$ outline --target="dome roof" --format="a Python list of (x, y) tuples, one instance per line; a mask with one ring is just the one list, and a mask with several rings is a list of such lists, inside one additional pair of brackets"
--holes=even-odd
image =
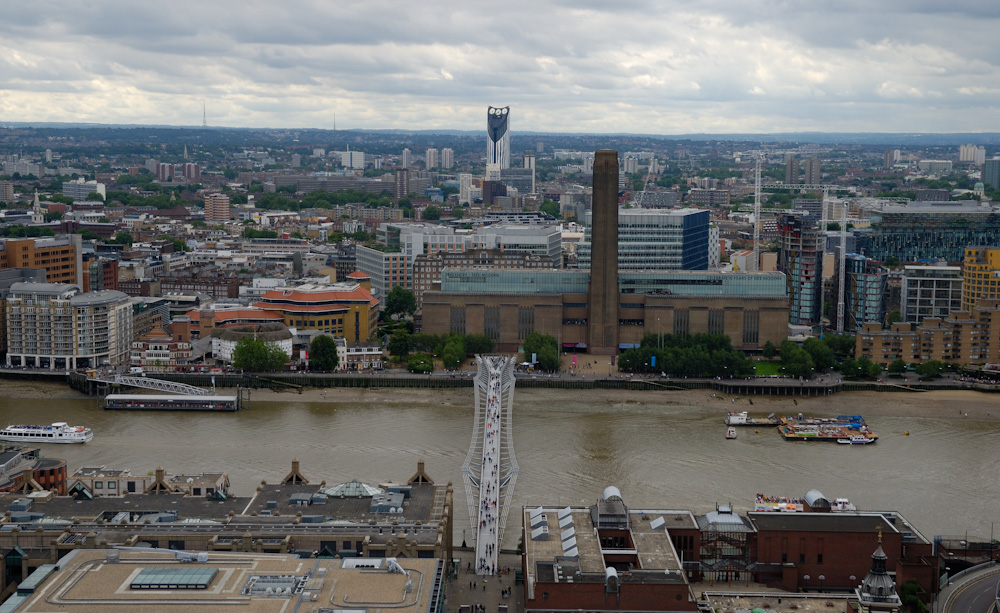
[(356, 498), (371, 497), (377, 494), (385, 493), (383, 489), (360, 482), (356, 479), (351, 481), (326, 488), (320, 490), (320, 492), (332, 497), (351, 497)]
[(623, 499), (620, 491), (617, 487), (613, 486), (609, 486), (604, 489), (602, 496), (602, 500), (607, 501), (623, 501)]

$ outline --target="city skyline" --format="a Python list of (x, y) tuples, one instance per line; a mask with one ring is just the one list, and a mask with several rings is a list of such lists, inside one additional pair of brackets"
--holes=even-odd
[(464, 5), (438, 6), (434, 12), (404, 12), (379, 2), (355, 6), (301, 3), (289, 8), (267, 5), (194, 5), (183, 2), (173, 12), (111, 0), (88, 7), (58, 3), (46, 10), (25, 6), (9, 7), (1, 28), (0, 122), (71, 122), (197, 126), (205, 115), (209, 127), (332, 128), (371, 129), (479, 129), (483, 108), (493, 104), (517, 108), (517, 131), (666, 134), (824, 131), (829, 132), (974, 132), (996, 130), (995, 83), (1000, 73), (1000, 46), (991, 35), (1000, 21), (1000, 9), (978, 4), (884, 3), (878, 6), (824, 3), (777, 11), (772, 6), (717, 0), (693, 6), (684, 4), (506, 3), (502, 10), (481, 13)]

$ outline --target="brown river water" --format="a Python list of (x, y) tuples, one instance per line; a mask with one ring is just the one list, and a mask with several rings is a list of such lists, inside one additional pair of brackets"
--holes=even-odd
[[(752, 509), (755, 494), (798, 496), (815, 487), (828, 498), (847, 497), (861, 509), (897, 510), (928, 538), (942, 534), (989, 538), (994, 521), (1000, 536), (1000, 512), (994, 498), (1000, 491), (1000, 404), (990, 397), (942, 396), (910, 415), (875, 407), (898, 394), (866, 395), (842, 394), (819, 401), (756, 398), (752, 407), (745, 399), (710, 398), (706, 393), (616, 392), (612, 399), (589, 391), (521, 390), (515, 392), (514, 443), (520, 470), (514, 496), (515, 509), (529, 504), (590, 505), (607, 485), (616, 485), (632, 508), (681, 508), (705, 513), (717, 504), (731, 504), (739, 513)], [(472, 429), (472, 391), (353, 391), (345, 403), (335, 389), (328, 396), (262, 393), (254, 397), (250, 409), (236, 413), (173, 413), (104, 411), (95, 399), (72, 395), (63, 387), (39, 385), (33, 398), (0, 397), (0, 422), (41, 424), (64, 421), (93, 428), (95, 439), (86, 445), (44, 445), (46, 455), (68, 459), (71, 472), (81, 466), (103, 465), (145, 473), (163, 465), (170, 473), (228, 471), (236, 495), (250, 496), (260, 480), (277, 481), (287, 474), (292, 458), (300, 459), (303, 473), (314, 483), (402, 481), (410, 477), (421, 458), (434, 481), (455, 483), (457, 530), (469, 526), (460, 469), (467, 452)], [(785, 414), (800, 410), (813, 415), (861, 413), (881, 438), (876, 445), (859, 446), (783, 441), (773, 429), (740, 428), (737, 440), (726, 440), (723, 417), (729, 408)], [(516, 543), (519, 526), (509, 524), (504, 538), (507, 547)], [(969, 418), (951, 416), (966, 409), (976, 407)], [(990, 406), (998, 408), (989, 419), (984, 410)]]

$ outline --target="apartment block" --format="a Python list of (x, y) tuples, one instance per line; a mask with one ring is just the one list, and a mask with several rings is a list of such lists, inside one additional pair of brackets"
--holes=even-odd
[(966, 248), (963, 265), (961, 299), (961, 309), (970, 311), (976, 303), (985, 298), (1000, 298), (1000, 247), (987, 247), (979, 246)]
[(888, 330), (876, 323), (865, 323), (856, 338), (855, 358), (866, 357), (878, 363), (885, 365), (896, 359), (901, 359), (908, 363), (920, 363), (933, 360), (964, 365), (983, 364), (1000, 360), (1000, 330), (994, 325), (1000, 322), (1000, 299), (984, 299), (970, 311), (954, 311), (944, 318), (932, 317), (925, 318), (920, 324), (909, 322), (895, 323)]
[(16, 283), (11, 286), (5, 310), (8, 333), (7, 365), (64, 370), (98, 367), (105, 365), (122, 366), (128, 363), (133, 326), (132, 308), (129, 297), (121, 292), (111, 290), (83, 293), (78, 285), (54, 283)]
[(962, 270), (961, 266), (933, 265), (909, 265), (904, 267), (901, 283), (899, 309), (904, 321), (918, 323), (926, 317), (946, 317), (950, 312), (962, 309), (962, 289), (963, 285)]
[(46, 273), (46, 280), (51, 283), (64, 283), (83, 284), (82, 237), (78, 233), (57, 237), (14, 239), (0, 239), (0, 269), (15, 268), (44, 269)]

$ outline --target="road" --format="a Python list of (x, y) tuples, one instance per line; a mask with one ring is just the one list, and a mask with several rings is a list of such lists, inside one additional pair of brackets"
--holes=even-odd
[(998, 579), (997, 574), (991, 574), (975, 580), (959, 588), (945, 613), (995, 613), (994, 605)]

